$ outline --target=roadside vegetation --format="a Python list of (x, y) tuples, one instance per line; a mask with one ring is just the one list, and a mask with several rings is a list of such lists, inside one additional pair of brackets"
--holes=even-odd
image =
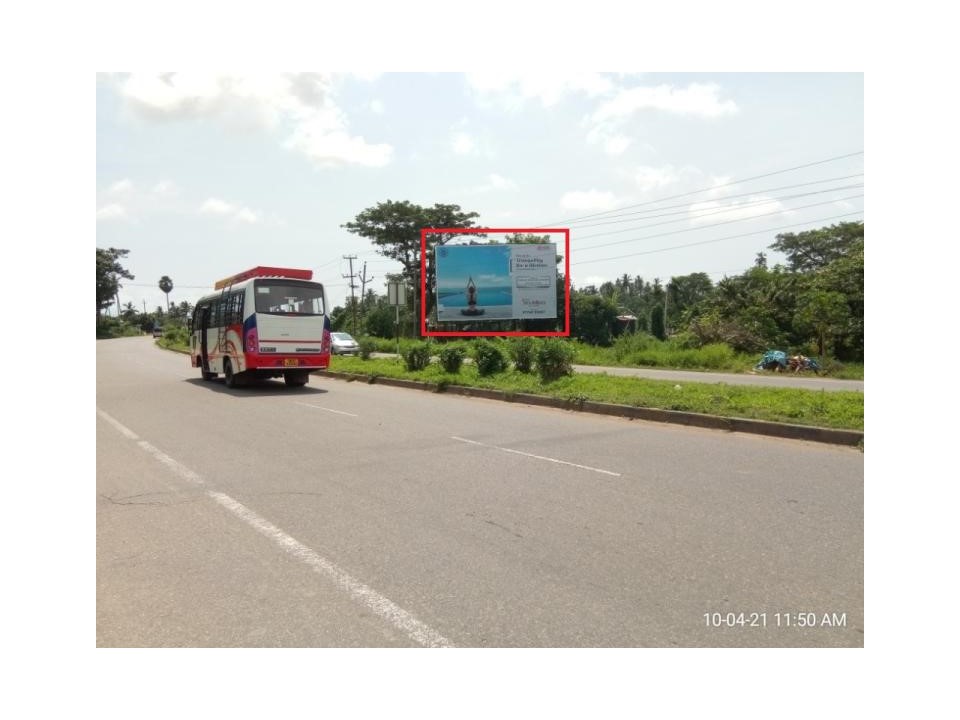
[[(414, 380), (432, 384), (439, 390), (454, 385), (547, 396), (574, 402), (593, 401), (635, 406), (839, 429), (864, 430), (864, 394), (859, 392), (832, 392), (785, 388), (767, 388), (719, 383), (675, 382), (572, 372), (573, 344), (562, 339), (496, 338), (445, 343), (410, 341), (401, 343), (402, 357), (372, 358), (332, 356), (330, 370), (374, 378), (385, 377)], [(168, 349), (188, 353), (188, 333), (181, 327), (172, 326), (155, 342)]]
[[(833, 378), (864, 379), (864, 223), (847, 222), (798, 233), (779, 233), (767, 247), (781, 254), (786, 262), (769, 267), (766, 252), (758, 252), (752, 266), (715, 282), (703, 272), (652, 280), (628, 273), (605, 283), (571, 288), (568, 319), (562, 274), (558, 275), (557, 319), (485, 322), (480, 329), (492, 331), (555, 331), (570, 324), (572, 338), (547, 342), (506, 338), (425, 342), (418, 336), (421, 306), (429, 319), (435, 307), (433, 251), (439, 243), (459, 240), (452, 234), (427, 234), (426, 294), (421, 291), (420, 227), (476, 229), (477, 214), (448, 203), (428, 207), (387, 200), (363, 211), (342, 227), (373, 244), (375, 251), (402, 264), (403, 272), (383, 279), (407, 283), (407, 304), (398, 309), (372, 289), (328, 311), (333, 329), (352, 333), (359, 340), (365, 372), (441, 373), (488, 384), (541, 383), (541, 393), (591, 394), (590, 399), (753, 417), (851, 427), (862, 426), (862, 393), (843, 402), (844, 393), (802, 394), (810, 391), (764, 390), (709, 384), (695, 410), (689, 404), (697, 393), (678, 391), (671, 382), (656, 392), (654, 381), (569, 375), (571, 364), (751, 373), (766, 349), (818, 358), (822, 374)], [(162, 346), (182, 350), (186, 348), (186, 327), (193, 309), (188, 302), (172, 303), (173, 280), (161, 276), (157, 287), (166, 294), (166, 307), (142, 313), (129, 302), (121, 307), (118, 296), (123, 280), (134, 278), (123, 266), (128, 250), (97, 248), (97, 337), (119, 337), (163, 328)], [(462, 323), (447, 323), (435, 329), (461, 331), (479, 329)], [(543, 236), (515, 234), (509, 242), (543, 242)], [(400, 360), (369, 360), (371, 353), (399, 353)], [(356, 367), (361, 358), (337, 358), (333, 366)], [(812, 410), (845, 402), (845, 411)], [(470, 242), (483, 242), (484, 235), (470, 235)]]
[(536, 364), (532, 372), (523, 372), (511, 367), (495, 373), (482, 374), (476, 363), (463, 364), (457, 372), (448, 372), (440, 362), (431, 363), (419, 370), (409, 370), (400, 358), (378, 358), (367, 360), (355, 357), (335, 356), (331, 362), (330, 370), (375, 377), (387, 377), (415, 380), (435, 384), (439, 391), (450, 385), (495, 389), (510, 393), (530, 393), (573, 401), (596, 401), (643, 407), (843, 429), (863, 430), (863, 393), (813, 391), (788, 388), (766, 388), (710, 383), (682, 383), (592, 374), (560, 374), (554, 379), (545, 379)]

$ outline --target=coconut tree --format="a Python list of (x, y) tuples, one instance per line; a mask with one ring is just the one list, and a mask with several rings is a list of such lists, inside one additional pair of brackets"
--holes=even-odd
[(172, 280), (168, 276), (164, 275), (159, 282), (159, 289), (166, 294), (166, 307), (168, 311), (170, 306), (169, 297), (169, 292), (171, 292), (174, 286)]

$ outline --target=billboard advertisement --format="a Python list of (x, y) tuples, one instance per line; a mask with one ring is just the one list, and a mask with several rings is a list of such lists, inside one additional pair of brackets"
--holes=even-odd
[(437, 318), (439, 322), (468, 322), (492, 320), (532, 319), (557, 319), (556, 285), (557, 281), (557, 249), (554, 243), (521, 244), (467, 245), (441, 245), (436, 248)]

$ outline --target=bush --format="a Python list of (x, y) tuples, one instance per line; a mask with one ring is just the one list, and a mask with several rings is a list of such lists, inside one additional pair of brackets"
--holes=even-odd
[(533, 338), (529, 337), (522, 337), (514, 340), (509, 346), (509, 353), (514, 363), (515, 368), (520, 372), (527, 373), (532, 371), (535, 359), (536, 348), (536, 344)]
[(377, 348), (377, 343), (369, 338), (363, 338), (358, 342), (359, 348), (359, 354), (362, 359), (369, 360), (373, 352), (375, 352)]
[(418, 342), (410, 345), (405, 349), (401, 353), (408, 371), (417, 371), (426, 368), (430, 361), (431, 353), (431, 347), (429, 343), (425, 342)]
[(572, 362), (574, 352), (572, 347), (567, 343), (561, 340), (551, 339), (542, 343), (536, 353), (536, 359), (537, 369), (542, 382), (549, 382), (573, 373)]
[(642, 332), (624, 334), (618, 337), (613, 346), (612, 351), (615, 358), (618, 362), (626, 361), (629, 357), (638, 352), (650, 349), (652, 347), (657, 345), (657, 340), (650, 335)]
[(465, 349), (460, 345), (452, 345), (447, 345), (441, 350), (439, 355), (440, 363), (446, 373), (457, 373), (459, 372), (466, 353)]
[(489, 376), (506, 370), (506, 359), (501, 349), (497, 345), (486, 340), (477, 340), (474, 346), (474, 358), (479, 375), (484, 376)]

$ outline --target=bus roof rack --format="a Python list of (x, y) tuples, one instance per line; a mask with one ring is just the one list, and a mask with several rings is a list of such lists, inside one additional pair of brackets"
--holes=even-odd
[(280, 268), (276, 267), (258, 266), (248, 270), (218, 281), (214, 285), (214, 290), (219, 290), (231, 285), (253, 278), (264, 277), (277, 277), (306, 280), (312, 280), (314, 271), (306, 269)]

